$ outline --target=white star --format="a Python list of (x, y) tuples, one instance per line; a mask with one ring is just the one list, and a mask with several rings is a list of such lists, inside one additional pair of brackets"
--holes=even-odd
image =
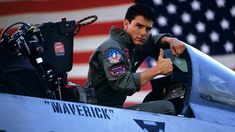
[(201, 32), (205, 32), (205, 24), (201, 22), (198, 22), (196, 25), (196, 27), (197, 31), (201, 33)]
[(225, 19), (223, 19), (220, 23), (220, 24), (223, 30), (224, 29), (225, 31), (225, 29), (229, 29), (229, 21)]
[(211, 35), (209, 35), (212, 42), (218, 42), (219, 41), (219, 37), (218, 33), (214, 32), (216, 31), (211, 31), (213, 32), (209, 34)]
[(181, 35), (182, 33), (182, 27), (178, 25), (174, 25), (172, 28), (172, 32), (176, 35)]
[(225, 7), (225, 1), (223, 0), (216, 0), (216, 3), (218, 7)]
[(200, 47), (201, 51), (207, 54), (211, 53), (210, 52), (210, 48), (207, 44), (203, 43), (204, 44)]
[(112, 55), (113, 58), (116, 58), (117, 54), (114, 52)]
[(227, 41), (224, 46), (226, 52), (228, 53), (229, 52), (233, 52), (233, 44), (231, 42)]
[(195, 44), (196, 42), (196, 36), (190, 33), (190, 34), (186, 36), (186, 38), (190, 45), (191, 44)]
[(210, 10), (207, 10), (205, 14), (205, 15), (208, 21), (209, 20), (213, 20), (214, 18), (214, 12)]
[(200, 10), (200, 6), (201, 6), (199, 2), (197, 1), (193, 1), (191, 4), (193, 10), (196, 11), (196, 10)]
[(162, 16), (159, 16), (157, 20), (159, 25), (162, 26), (166, 26), (167, 25), (167, 21), (166, 17)]
[(184, 12), (181, 17), (183, 22), (186, 23), (192, 22), (191, 21), (191, 17), (188, 13)]
[(155, 0), (153, 1), (155, 5), (162, 5), (162, 0)]
[(159, 34), (159, 30), (155, 28), (154, 27), (151, 31), (152, 36), (153, 35), (155, 35)]
[(230, 10), (231, 15), (234, 17), (235, 17), (235, 6), (233, 6)]
[(169, 14), (175, 14), (176, 12), (176, 6), (172, 4), (170, 4), (167, 6), (167, 10)]

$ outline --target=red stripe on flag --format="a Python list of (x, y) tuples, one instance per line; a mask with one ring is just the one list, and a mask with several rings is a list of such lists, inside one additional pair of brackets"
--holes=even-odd
[(123, 4), (134, 3), (134, 0), (94, 0), (90, 1), (72, 0), (44, 0), (38, 1), (40, 0), (36, 1), (14, 1), (4, 2), (0, 2), (0, 16), (3, 15), (17, 14), (33, 12), (46, 12), (61, 11), (65, 11), (77, 9), (84, 9), (97, 7), (112, 6)]
[[(137, 102), (125, 102), (123, 106), (123, 108), (128, 108), (126, 107), (132, 106), (138, 104)], [(140, 103), (141, 103), (141, 102), (140, 101)]]
[(70, 82), (81, 85), (83, 87), (84, 87), (86, 82), (86, 78), (68, 78), (68, 81), (72, 81)]
[(89, 61), (89, 59), (91, 55), (93, 52), (94, 51), (89, 51), (85, 52), (75, 52), (73, 55), (73, 62), (74, 64), (83, 63), (88, 63)]
[(150, 82), (148, 82), (148, 83), (141, 87), (141, 91), (147, 91), (152, 90), (152, 87)]

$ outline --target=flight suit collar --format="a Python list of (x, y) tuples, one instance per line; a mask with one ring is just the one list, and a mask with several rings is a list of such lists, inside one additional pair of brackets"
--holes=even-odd
[(122, 29), (117, 28), (113, 26), (112, 25), (110, 32), (111, 37), (116, 40), (119, 41), (127, 47), (132, 50), (136, 47), (133, 42), (130, 35), (125, 31)]

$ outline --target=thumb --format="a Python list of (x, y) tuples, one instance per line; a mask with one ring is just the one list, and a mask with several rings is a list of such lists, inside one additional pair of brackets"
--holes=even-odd
[(163, 59), (163, 52), (164, 54), (163, 49), (160, 49), (158, 60), (161, 59)]

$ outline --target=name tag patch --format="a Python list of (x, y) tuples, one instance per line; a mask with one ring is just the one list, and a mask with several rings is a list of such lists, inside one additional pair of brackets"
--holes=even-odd
[(113, 67), (109, 70), (109, 71), (112, 76), (114, 77), (118, 77), (122, 75), (126, 72), (126, 68), (125, 65), (121, 65)]

